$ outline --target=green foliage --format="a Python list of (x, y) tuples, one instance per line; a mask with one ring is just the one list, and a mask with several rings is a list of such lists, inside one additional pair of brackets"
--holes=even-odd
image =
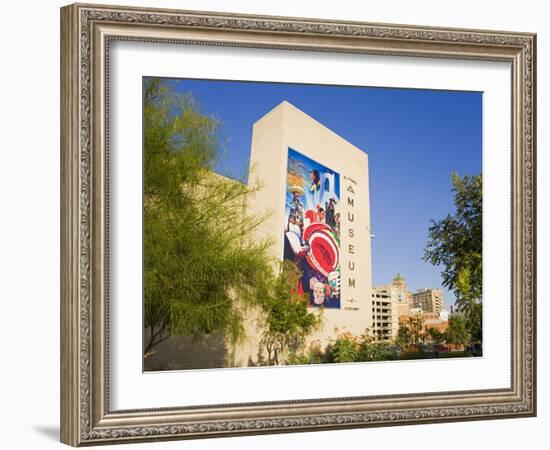
[(368, 332), (358, 336), (352, 334), (347, 332), (336, 335), (338, 336), (330, 342), (326, 349), (326, 353), (322, 359), (327, 362), (337, 362), (335, 363), (350, 362), (385, 361), (399, 359), (399, 349), (394, 345), (384, 342), (375, 342)]
[(424, 319), (421, 315), (409, 316), (407, 322), (400, 324), (395, 341), (399, 345), (405, 347), (414, 347), (425, 342), (425, 336), (423, 332)]
[(475, 354), (471, 352), (464, 351), (442, 352), (427, 352), (415, 351), (413, 352), (405, 352), (400, 355), (400, 360), (408, 360), (431, 359), (442, 359), (470, 357), (477, 356), (481, 356)]
[(468, 343), (469, 335), (466, 320), (464, 316), (460, 314), (453, 314), (449, 320), (449, 325), (446, 334), (448, 343), (455, 344), (464, 345)]
[(418, 316), (413, 316), (408, 318), (408, 325), (411, 335), (411, 344), (416, 345), (420, 345), (418, 344), (424, 343), (424, 335), (423, 330), (424, 320), (421, 315), (416, 315)]
[(461, 177), (453, 173), (452, 178), (454, 201), (456, 211), (454, 215), (450, 215), (437, 222), (433, 221), (429, 229), (429, 239), (425, 251), (424, 260), (438, 266), (442, 266), (443, 285), (454, 292), (458, 309), (465, 315), (470, 338), (474, 341), (481, 342), (482, 290), (482, 175)]
[(426, 330), (426, 332), (427, 336), (431, 342), (431, 343), (436, 344), (441, 344), (446, 341), (447, 337), (446, 333), (432, 327), (431, 327)]
[(326, 355), (321, 348), (319, 340), (312, 343), (308, 347), (305, 351), (299, 352), (289, 352), (288, 363), (290, 365), (295, 365), (318, 364), (327, 362), (326, 359)]
[(309, 311), (307, 296), (296, 293), (296, 288), (300, 274), (298, 267), (293, 262), (283, 261), (280, 266), (279, 275), (262, 287), (262, 306), (264, 313), (262, 320), (264, 329), (261, 345), (267, 352), (267, 364), (272, 365), (289, 364), (289, 360), (296, 360), (298, 352), (302, 349), (307, 336), (320, 327), (322, 316), (322, 309)]
[(409, 328), (406, 324), (400, 324), (398, 330), (395, 340), (396, 344), (403, 347), (407, 347), (407, 346), (411, 345), (412, 339), (411, 332)]
[(360, 345), (360, 350), (358, 354), (357, 361), (381, 361), (394, 360), (399, 359), (400, 352), (398, 347), (384, 342), (375, 342), (363, 341)]
[(327, 352), (330, 356), (329, 361), (339, 363), (348, 362), (354, 362), (358, 360), (360, 339), (350, 333), (342, 333), (337, 336), (335, 340), (330, 343), (327, 347)]
[(470, 337), (470, 343), (482, 343), (482, 302), (473, 302), (468, 309), (463, 312), (466, 314), (467, 320), (467, 325)]
[(144, 158), (144, 325), (149, 331), (150, 338), (145, 347), (145, 355), (157, 344), (171, 335), (199, 336), (218, 331), (235, 342), (244, 336), (243, 316), (247, 306), (260, 303), (261, 297), (257, 287), (265, 284), (272, 274), (267, 252), (269, 242), (251, 241), (251, 232), (263, 221), (264, 217), (246, 217), (243, 213), (244, 201), (256, 188), (214, 174), (213, 169), (219, 161), (221, 146), (217, 120), (202, 113), (198, 105), (191, 96), (176, 93), (169, 82), (156, 79), (149, 79), (144, 82), (144, 103), (143, 126)]
[[(477, 356), (471, 352), (459, 351), (435, 351), (432, 345), (427, 345), (422, 342), (412, 343), (410, 323), (400, 325), (395, 343), (385, 342), (376, 342), (367, 331), (361, 335), (355, 335), (349, 332), (340, 333), (330, 341), (323, 351), (318, 342), (313, 343), (306, 352), (290, 355), (289, 364), (347, 363), (352, 362), (361, 362), (399, 360), (445, 358)], [(464, 345), (467, 335), (463, 316), (455, 316), (455, 322), (451, 327), (452, 343)], [(435, 344), (440, 344), (447, 341), (447, 333), (438, 331), (434, 328), (430, 328), (421, 336), (422, 340), (429, 339)]]

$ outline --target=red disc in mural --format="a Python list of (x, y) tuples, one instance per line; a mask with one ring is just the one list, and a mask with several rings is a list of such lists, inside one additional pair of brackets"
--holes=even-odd
[(309, 264), (315, 269), (326, 276), (331, 272), (337, 269), (339, 265), (339, 257), (338, 244), (330, 227), (323, 223), (313, 223), (304, 230), (304, 239), (309, 242), (310, 249), (306, 257)]
[(329, 226), (324, 223), (320, 222), (313, 222), (304, 229), (303, 238), (304, 240), (309, 241), (314, 233), (317, 232), (330, 232), (331, 230)]

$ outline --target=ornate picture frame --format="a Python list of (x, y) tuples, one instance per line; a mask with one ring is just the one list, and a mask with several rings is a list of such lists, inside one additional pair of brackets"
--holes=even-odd
[[(441, 28), (234, 14), (75, 4), (61, 8), (61, 441), (73, 446), (270, 433), (535, 416), (536, 412), (536, 41), (536, 35), (529, 33)], [(109, 155), (109, 71), (110, 45), (116, 41), (128, 41), (281, 50), (474, 61), (499, 61), (511, 64), (511, 228), (511, 383), (508, 388), (322, 399), (293, 400), (129, 410), (113, 410), (110, 406), (109, 363)]]

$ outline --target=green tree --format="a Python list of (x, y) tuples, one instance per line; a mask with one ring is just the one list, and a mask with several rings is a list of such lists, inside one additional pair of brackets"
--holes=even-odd
[(315, 341), (310, 343), (307, 349), (294, 353), (289, 353), (288, 364), (293, 365), (318, 364), (326, 362), (327, 355), (321, 347), (320, 341)]
[(438, 344), (442, 344), (446, 339), (446, 333), (432, 327), (431, 327), (426, 330), (426, 333), (432, 343), (437, 345)]
[(264, 217), (248, 217), (243, 214), (243, 203), (254, 190), (243, 183), (215, 175), (213, 171), (219, 161), (222, 146), (218, 128), (218, 121), (204, 114), (192, 96), (177, 94), (170, 82), (157, 79), (147, 79), (144, 83), (143, 139), (144, 145), (144, 243), (144, 325), (148, 339), (144, 345), (145, 358), (154, 346), (173, 335), (191, 336), (197, 338), (209, 333), (219, 333), (235, 342), (244, 336), (243, 317), (247, 306), (260, 303), (261, 296), (257, 286), (264, 285), (272, 273), (267, 251), (269, 241), (251, 241), (250, 234), (262, 221)]
[(424, 343), (424, 335), (423, 330), (424, 320), (421, 315), (416, 315), (408, 318), (407, 326), (409, 327), (411, 340), (410, 343), (415, 346)]
[(453, 291), (456, 297), (456, 303), (458, 310), (464, 314), (471, 339), (475, 341), (481, 341), (482, 325), (481, 321), (482, 313), (482, 175), (461, 177), (453, 172), (452, 177), (452, 192), (454, 197), (455, 215), (449, 215), (437, 222), (433, 221), (428, 231), (429, 237), (424, 256), (424, 260), (442, 268), (443, 285)]
[(399, 349), (393, 344), (386, 342), (376, 342), (367, 329), (362, 335), (355, 335), (349, 332), (340, 333), (333, 339), (327, 345), (325, 354), (321, 361), (328, 362), (358, 362), (394, 360), (399, 359)]
[(308, 299), (305, 294), (297, 294), (296, 289), (300, 275), (298, 267), (293, 262), (285, 261), (281, 263), (279, 275), (274, 278), (272, 282), (262, 287), (262, 307), (264, 314), (262, 325), (264, 329), (261, 345), (267, 352), (267, 365), (279, 365), (288, 364), (290, 360), (296, 360), (298, 352), (304, 347), (306, 337), (318, 328), (322, 319), (322, 309), (310, 311), (308, 307)]
[(345, 332), (337, 335), (337, 338), (331, 340), (327, 346), (326, 351), (328, 354), (328, 362), (344, 363), (345, 362), (354, 362), (358, 360), (359, 352), (359, 340), (360, 338), (349, 332)]
[(452, 344), (465, 345), (468, 343), (469, 334), (465, 317), (461, 314), (453, 314), (449, 320), (449, 325), (446, 334), (447, 338), (447, 342)]
[(418, 314), (413, 316), (409, 316), (406, 322), (400, 324), (395, 340), (396, 344), (404, 347), (417, 346), (425, 341), (425, 335), (423, 331), (424, 321), (422, 315)]
[(470, 341), (473, 343), (482, 343), (482, 302), (473, 302), (468, 309), (462, 311), (467, 314), (468, 324), (468, 329), (470, 337)]
[(396, 346), (386, 342), (373, 342), (370, 339), (361, 341), (359, 345), (359, 351), (356, 360), (359, 361), (382, 361), (395, 360), (399, 358), (399, 350)]
[(396, 338), (395, 339), (396, 344), (403, 347), (406, 347), (411, 345), (412, 339), (411, 332), (407, 324), (402, 323), (399, 326)]

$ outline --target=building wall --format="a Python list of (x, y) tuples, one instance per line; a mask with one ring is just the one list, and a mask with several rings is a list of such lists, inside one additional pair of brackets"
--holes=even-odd
[(397, 308), (397, 314), (398, 318), (402, 316), (407, 316), (409, 315), (410, 307), (408, 302), (404, 303), (398, 303)]
[[(230, 350), (223, 336), (216, 334), (210, 334), (197, 339), (187, 336), (172, 336), (168, 339), (156, 345), (151, 355), (144, 359), (143, 371), (177, 370), (188, 369), (204, 369), (225, 367), (229, 363), (228, 359), (231, 354)], [(144, 342), (149, 338), (149, 331), (144, 329)]]
[[(271, 249), (272, 255), (276, 260), (283, 260), (286, 184), (288, 149), (293, 149), (340, 174), (340, 194), (341, 216), (340, 234), (341, 300), (339, 309), (323, 308), (323, 328), (308, 340), (319, 340), (323, 346), (338, 332), (348, 331), (360, 335), (372, 322), (370, 215), (368, 165), (368, 155), (295, 107), (285, 101), (254, 123), (250, 164), (249, 183), (260, 183), (261, 187), (247, 205), (245, 213), (269, 215), (258, 231), (257, 238), (271, 238), (273, 242)], [(253, 312), (247, 323), (248, 339), (235, 350), (233, 362), (235, 366), (247, 365), (252, 357), (256, 360), (261, 332), (257, 325), (257, 316)]]

